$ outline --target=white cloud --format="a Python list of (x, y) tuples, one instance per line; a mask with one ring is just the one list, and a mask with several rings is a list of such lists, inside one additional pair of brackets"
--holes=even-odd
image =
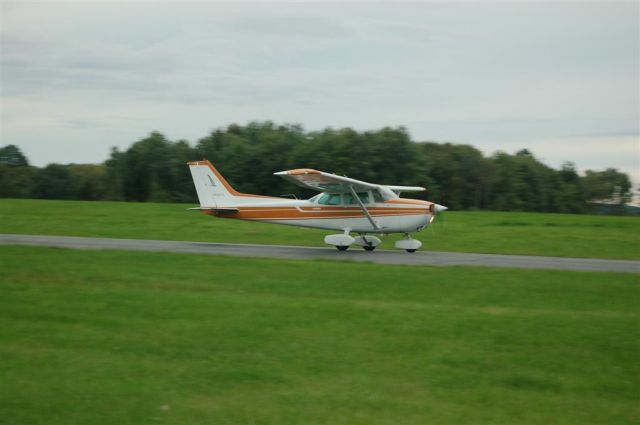
[(417, 140), (437, 139), (475, 144), (484, 150), (527, 147), (553, 165), (571, 159), (581, 168), (638, 168), (628, 162), (632, 148), (626, 141), (624, 150), (611, 149), (605, 154), (594, 154), (605, 145), (595, 144), (587, 156), (582, 149), (561, 151), (553, 148), (578, 136), (609, 140), (622, 134), (637, 139), (640, 129), (637, 3), (450, 4), (446, 3), (305, 4), (269, 3), (236, 4), (226, 3), (105, 3), (2, 3), (1, 143), (18, 143), (35, 163), (102, 161), (113, 144), (124, 147), (153, 130), (194, 141), (216, 126), (267, 119), (279, 122), (298, 122), (310, 129), (347, 126), (363, 129), (405, 125)]

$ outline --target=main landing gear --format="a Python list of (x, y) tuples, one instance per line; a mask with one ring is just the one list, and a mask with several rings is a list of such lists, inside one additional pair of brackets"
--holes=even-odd
[[(352, 245), (357, 245), (362, 247), (366, 251), (374, 251), (381, 242), (381, 240), (374, 236), (366, 234), (361, 234), (355, 238), (349, 235), (351, 229), (345, 229), (344, 233), (340, 234), (329, 235), (324, 238), (324, 243), (335, 246), (340, 251), (345, 251)], [(418, 240), (412, 239), (410, 234), (405, 233), (405, 239), (400, 240), (395, 243), (396, 248), (405, 250), (409, 253), (414, 253), (417, 249), (421, 247), (422, 243)]]
[(345, 229), (343, 234), (337, 234), (325, 236), (324, 241), (327, 244), (336, 246), (337, 249), (341, 251), (346, 251), (349, 247), (349, 246), (355, 242), (355, 238), (349, 235), (351, 229)]
[(381, 243), (380, 239), (374, 236), (363, 234), (355, 238), (354, 244), (361, 246), (365, 251), (371, 251), (375, 250), (377, 246)]
[(345, 251), (352, 245), (356, 245), (360, 246), (367, 251), (373, 251), (382, 241), (377, 237), (365, 234), (361, 234), (355, 238), (349, 235), (350, 229), (345, 229), (344, 234), (327, 235), (324, 240), (326, 244), (333, 245), (340, 251)]

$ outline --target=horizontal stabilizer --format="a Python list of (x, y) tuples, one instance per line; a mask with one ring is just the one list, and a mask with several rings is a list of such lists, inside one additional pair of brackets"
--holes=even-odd
[(197, 207), (193, 208), (188, 208), (188, 210), (210, 211), (213, 211), (231, 213), (237, 212), (240, 211), (236, 208), (222, 207)]

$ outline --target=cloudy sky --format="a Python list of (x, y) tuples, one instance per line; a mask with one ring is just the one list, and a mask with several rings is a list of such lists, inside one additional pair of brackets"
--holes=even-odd
[(347, 126), (362, 130), (404, 125), (415, 140), (448, 141), (471, 144), (489, 154), (497, 150), (513, 152), (526, 147), (552, 167), (571, 160), (582, 170), (616, 167), (631, 174), (636, 183), (640, 182), (640, 57), (639, 2), (398, 3), (174, 2), (8, 2), (1, 0), (1, 144), (17, 144), (37, 166), (52, 162), (100, 162), (107, 158), (111, 146), (125, 147), (156, 129), (173, 140), (184, 139), (195, 142), (214, 128), (254, 120), (271, 120), (277, 123), (302, 123), (307, 130)]

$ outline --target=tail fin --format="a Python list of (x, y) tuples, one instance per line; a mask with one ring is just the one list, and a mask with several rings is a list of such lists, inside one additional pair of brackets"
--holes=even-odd
[(190, 169), (200, 203), (201, 207), (221, 207), (234, 204), (234, 198), (242, 194), (237, 193), (207, 159), (203, 161), (189, 162), (188, 164)]

